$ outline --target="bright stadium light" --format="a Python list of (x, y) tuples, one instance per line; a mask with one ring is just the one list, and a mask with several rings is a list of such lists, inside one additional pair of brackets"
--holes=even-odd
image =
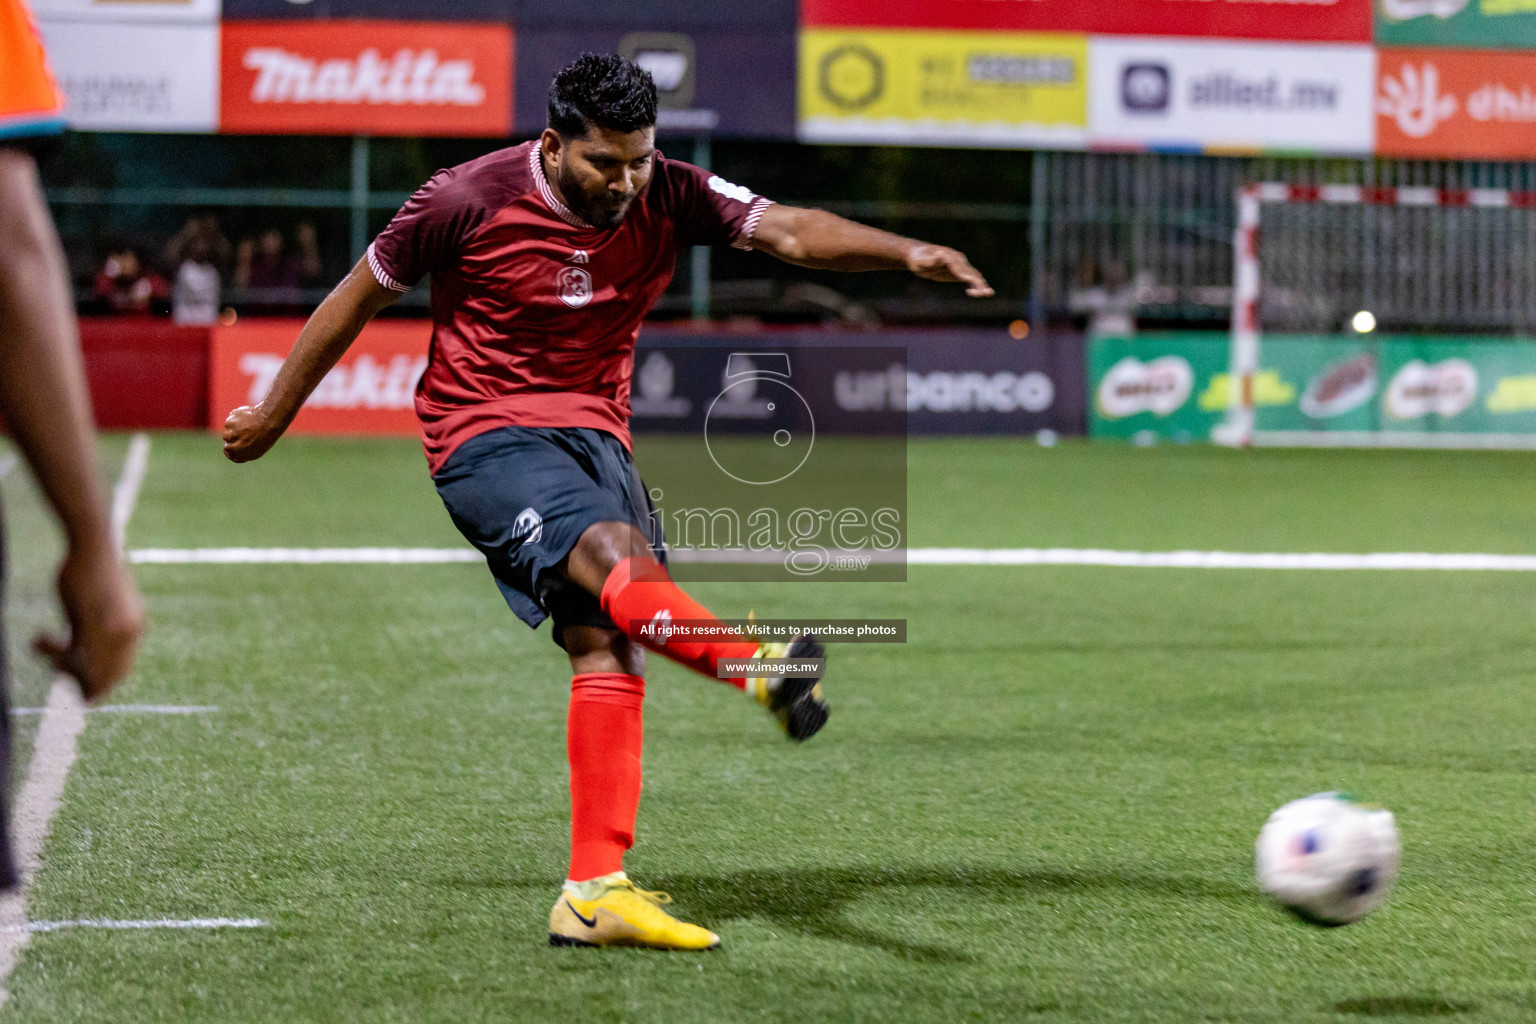
[(1362, 310), (1353, 315), (1351, 325), (1355, 331), (1362, 334), (1372, 332), (1377, 326), (1376, 316), (1368, 310)]

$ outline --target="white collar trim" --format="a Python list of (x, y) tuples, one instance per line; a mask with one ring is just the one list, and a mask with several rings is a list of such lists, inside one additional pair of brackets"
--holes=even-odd
[(570, 225), (581, 228), (593, 227), (566, 207), (556, 196), (548, 180), (543, 167), (541, 147), (536, 140), (530, 149), (529, 159), (531, 172), (543, 199), (553, 212)]

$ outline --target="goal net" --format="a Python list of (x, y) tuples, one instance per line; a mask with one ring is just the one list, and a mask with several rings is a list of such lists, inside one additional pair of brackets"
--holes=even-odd
[(1536, 448), (1536, 242), (1536, 193), (1492, 189), (1378, 188), (1349, 185), (1306, 187), (1264, 182), (1238, 191), (1228, 409), (1214, 440), (1229, 444)]

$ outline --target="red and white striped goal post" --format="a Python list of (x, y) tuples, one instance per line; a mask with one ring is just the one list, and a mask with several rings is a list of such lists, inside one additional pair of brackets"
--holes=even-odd
[(1259, 234), (1261, 206), (1266, 203), (1439, 207), (1536, 208), (1536, 191), (1479, 188), (1465, 189), (1444, 189), (1427, 187), (1339, 185), (1301, 186), (1275, 182), (1247, 184), (1237, 192), (1238, 219), (1234, 242), (1234, 281), (1231, 326), (1231, 379), (1238, 383), (1231, 391), (1226, 421), (1212, 437), (1218, 443), (1247, 447), (1253, 443), (1255, 415), (1255, 377), (1258, 370), (1259, 340), (1258, 314), (1260, 291)]

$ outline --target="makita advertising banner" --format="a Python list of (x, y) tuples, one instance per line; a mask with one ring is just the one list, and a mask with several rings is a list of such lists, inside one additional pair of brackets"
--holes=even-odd
[[(583, 52), (618, 52), (648, 70), (658, 87), (658, 132), (761, 138), (793, 138), (795, 126), (795, 38), (791, 31), (749, 28), (666, 30), (630, 17), (625, 20), (627, 26), (596, 29), (550, 28), (519, 29), (517, 40), (517, 96), (516, 129), (519, 134), (536, 134), (546, 126), (548, 88), (557, 71)], [(672, 154), (688, 159), (688, 152)]]
[[(424, 321), (382, 320), (371, 323), (308, 399), (295, 420), (290, 432), (300, 433), (420, 436), (420, 429), (414, 410), (414, 388), (426, 367), (431, 325)], [(213, 328), (209, 364), (208, 416), (210, 429), (220, 430), (230, 410), (263, 400), (304, 323), (298, 320), (268, 320)]]
[(1381, 49), (1376, 104), (1378, 153), (1401, 156), (1525, 159), (1536, 157), (1536, 53), (1509, 53), (1431, 49)]
[(1536, 3), (1531, 0), (1376, 0), (1375, 37), (1379, 44), (1394, 46), (1436, 46), (1496, 49), (1536, 49)]
[[(1255, 383), (1256, 441), (1270, 444), (1536, 447), (1536, 347), (1530, 340), (1472, 341), (1446, 337), (1373, 335), (1368, 337), (1290, 336), (1265, 337)], [(1186, 332), (1094, 339), (1089, 346), (1093, 436), (1204, 442), (1224, 417), (1231, 394), (1228, 336), (1214, 332)]]
[(38, 23), (55, 76), (66, 97), (65, 116), (73, 128), (85, 130), (163, 132), (211, 132), (216, 130), (218, 107), (219, 26), (212, 24), (128, 24), (116, 22), (48, 21)]
[(1316, 41), (1368, 42), (1372, 39), (1371, 0), (1120, 0), (1113, 2), (1086, 0), (802, 0), (803, 21), (806, 26), (861, 27), (1067, 32)]
[(1257, 43), (1130, 37), (1095, 37), (1090, 44), (1089, 133), (1095, 146), (1207, 151), (1307, 151), (1364, 154), (1372, 151), (1375, 54), (1369, 45), (1335, 44)]
[(341, 134), (504, 137), (512, 131), (512, 31), (507, 26), (376, 21), (260, 22), (227, 22), (223, 27), (220, 90), (220, 128), (224, 132), (262, 134)]

